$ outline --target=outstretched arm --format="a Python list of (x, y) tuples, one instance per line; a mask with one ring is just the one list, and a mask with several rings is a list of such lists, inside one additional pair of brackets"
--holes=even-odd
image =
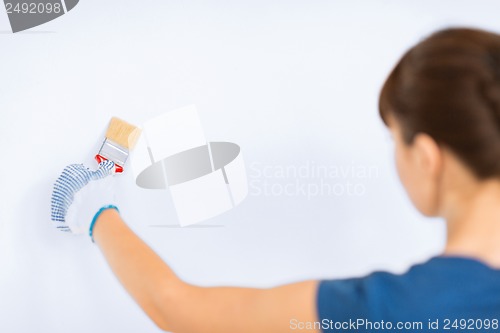
[(315, 303), (317, 282), (313, 281), (299, 283), (268, 289), (236, 288), (205, 288), (193, 286), (181, 281), (165, 263), (141, 240), (128, 228), (119, 215), (115, 201), (113, 186), (114, 163), (106, 160), (100, 163), (98, 170), (93, 171), (80, 164), (69, 165), (63, 171), (55, 183), (51, 201), (51, 219), (58, 230), (75, 233), (87, 233), (99, 246), (112, 269), (127, 290), (144, 310), (160, 328), (181, 333), (222, 333), (235, 332), (242, 333), (251, 332), (262, 333), (301, 332), (295, 327), (290, 327), (291, 322), (313, 322), (316, 318), (316, 308)]
[[(94, 238), (113, 271), (126, 289), (154, 322), (162, 329), (180, 333), (280, 333), (291, 332), (290, 321), (311, 322), (316, 321), (316, 297), (317, 281), (308, 281), (268, 289), (222, 287), (197, 287), (181, 281), (167, 265), (138, 237), (125, 224), (116, 210), (108, 209), (99, 216), (94, 227)], [(306, 330), (294, 329), (293, 332), (306, 332)], [(307, 330), (307, 332), (320, 332), (316, 330)]]

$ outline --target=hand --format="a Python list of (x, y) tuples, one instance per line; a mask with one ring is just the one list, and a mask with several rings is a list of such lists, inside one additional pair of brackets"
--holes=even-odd
[(75, 234), (87, 233), (92, 237), (92, 232), (93, 224), (99, 215), (104, 209), (113, 208), (117, 210), (115, 197), (112, 184), (114, 180), (112, 176), (115, 170), (113, 161), (103, 161), (99, 166), (98, 170), (93, 171), (80, 164), (75, 164), (67, 166), (56, 181), (53, 190), (51, 204), (51, 218), (58, 230), (65, 232), (71, 232)]

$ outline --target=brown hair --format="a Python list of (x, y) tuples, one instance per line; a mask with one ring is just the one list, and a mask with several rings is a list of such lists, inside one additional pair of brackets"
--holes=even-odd
[(402, 58), (390, 74), (382, 89), (379, 102), (379, 111), (382, 118), (387, 125), (387, 115), (392, 115), (401, 126), (405, 142), (410, 144), (417, 133), (425, 133), (429, 135), (441, 145), (446, 146), (458, 156), (473, 172), (479, 179), (500, 176), (500, 35), (484, 31), (471, 29), (446, 29), (433, 34), (409, 50)]

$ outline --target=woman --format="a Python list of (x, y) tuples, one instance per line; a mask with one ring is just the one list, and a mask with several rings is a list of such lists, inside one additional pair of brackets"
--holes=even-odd
[(434, 34), (408, 51), (390, 74), (382, 90), (379, 107), (381, 116), (394, 138), (397, 169), (401, 180), (411, 200), (420, 212), (427, 216), (440, 216), (446, 220), (448, 232), (444, 253), (399, 275), (378, 271), (362, 278), (301, 282), (269, 289), (221, 287), (207, 288), (194, 286), (181, 281), (159, 257), (126, 226), (109, 196), (113, 189), (105, 190), (113, 164), (105, 161), (97, 172), (92, 172), (80, 165), (69, 166), (57, 181), (52, 202), (53, 218), (63, 230), (83, 230), (89, 233), (124, 286), (148, 315), (160, 328), (174, 332), (219, 333), (269, 332), (370, 331), (421, 331), (452, 330), (499, 331), (500, 303), (500, 36), (489, 32), (467, 29), (448, 29)]

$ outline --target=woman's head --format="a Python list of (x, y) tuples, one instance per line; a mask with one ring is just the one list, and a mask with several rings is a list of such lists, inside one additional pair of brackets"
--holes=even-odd
[(401, 179), (417, 208), (427, 215), (437, 215), (438, 209), (440, 190), (454, 181), (449, 178), (460, 176), (454, 183), (462, 181), (466, 178), (479, 182), (500, 177), (500, 35), (472, 29), (446, 29), (432, 35), (409, 50), (402, 58), (391, 73), (385, 83), (380, 96), (379, 107), (381, 117), (395, 135), (396, 141), (396, 156), (398, 168)]

